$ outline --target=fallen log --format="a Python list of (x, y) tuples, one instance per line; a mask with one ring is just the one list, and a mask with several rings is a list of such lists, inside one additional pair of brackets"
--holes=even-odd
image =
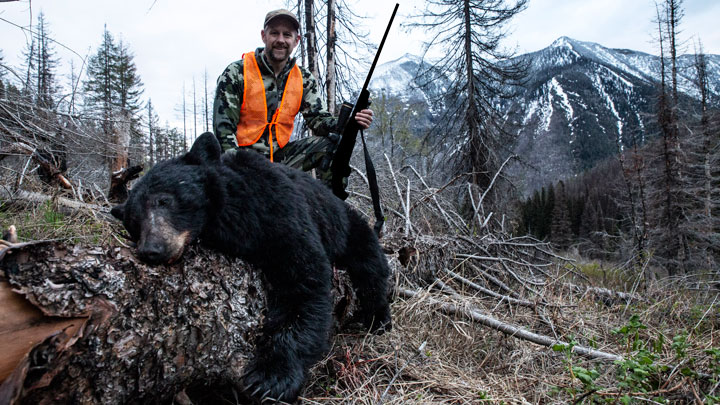
[(56, 203), (60, 206), (69, 208), (71, 211), (86, 210), (92, 212), (108, 213), (110, 209), (99, 205), (86, 203), (64, 197), (55, 197), (37, 192), (22, 190), (17, 190), (13, 192), (5, 188), (0, 188), (0, 199), (6, 203), (11, 203), (16, 200), (24, 202), (35, 203), (43, 203), (48, 201), (52, 201)]
[(607, 305), (610, 306), (619, 301), (623, 303), (638, 302), (644, 302), (648, 300), (638, 294), (612, 290), (600, 287), (582, 286), (569, 283), (562, 283), (561, 287), (567, 289), (580, 296), (587, 294), (592, 294)]
[[(256, 331), (262, 320), (265, 303), (265, 290), (259, 273), (244, 262), (193, 246), (188, 249), (181, 261), (173, 265), (150, 267), (137, 260), (127, 247), (98, 247), (46, 243), (25, 246), (6, 255), (0, 266), (13, 290), (45, 314), (72, 323), (75, 329), (59, 325), (52, 330), (53, 335), (32, 348), (0, 386), (0, 404), (15, 403), (127, 403), (168, 402), (176, 398), (187, 398), (186, 392), (204, 387), (225, 386), (239, 381), (245, 364), (252, 356)], [(352, 315), (355, 300), (344, 273), (334, 279), (336, 322), (345, 323)], [(27, 327), (23, 329), (15, 323), (15, 330), (45, 337), (49, 331), (32, 332), (30, 326), (35, 313), (25, 319)]]

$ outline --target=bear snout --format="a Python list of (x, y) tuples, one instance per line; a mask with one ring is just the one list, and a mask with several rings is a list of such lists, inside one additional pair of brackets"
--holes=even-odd
[(172, 226), (163, 216), (150, 215), (150, 220), (143, 223), (142, 229), (137, 252), (140, 259), (150, 264), (171, 264), (181, 257), (185, 247), (191, 240), (191, 233), (188, 231), (181, 231)]
[(138, 256), (144, 261), (150, 264), (154, 265), (163, 263), (168, 261), (171, 256), (167, 252), (162, 243), (156, 242), (152, 242), (150, 243), (144, 243), (138, 247)]

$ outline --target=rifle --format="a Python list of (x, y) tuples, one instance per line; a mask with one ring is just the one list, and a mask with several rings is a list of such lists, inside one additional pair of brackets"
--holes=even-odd
[(338, 121), (341, 137), (330, 167), (332, 175), (332, 189), (334, 194), (344, 201), (348, 196), (343, 183), (343, 178), (348, 177), (351, 172), (349, 162), (356, 142), (358, 131), (360, 132), (364, 150), (366, 169), (376, 220), (374, 227), (376, 234), (380, 233), (384, 220), (379, 200), (379, 194), (374, 166), (366, 147), (363, 131), (355, 119), (356, 112), (369, 108), (370, 104), (368, 86), (388, 34), (400, 4), (396, 3), (393, 12), (363, 86), (355, 104), (343, 103), (341, 107)]

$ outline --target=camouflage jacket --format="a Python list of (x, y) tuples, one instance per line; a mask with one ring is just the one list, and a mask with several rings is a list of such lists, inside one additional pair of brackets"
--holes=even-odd
[[(235, 135), (243, 98), (244, 85), (243, 78), (243, 59), (230, 64), (218, 78), (214, 103), (213, 124), (215, 134), (224, 150), (236, 148), (237, 144)], [(317, 81), (308, 70), (300, 66), (303, 80), (303, 98), (300, 109), (307, 126), (314, 131), (315, 135), (326, 136), (335, 128), (337, 119), (328, 112), (325, 101), (320, 95)], [(255, 53), (264, 83), (267, 104), (268, 122), (270, 121), (281, 100), (290, 70), (295, 63), (295, 58), (290, 59), (281, 73), (276, 77), (272, 69), (265, 59), (262, 48), (258, 48)], [(258, 142), (248, 147), (269, 155), (268, 132), (267, 128)], [(279, 150), (276, 139), (273, 135), (274, 150)]]

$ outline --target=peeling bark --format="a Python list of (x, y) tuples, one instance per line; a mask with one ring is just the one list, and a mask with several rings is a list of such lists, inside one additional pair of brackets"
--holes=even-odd
[[(33, 348), (0, 387), (0, 403), (126, 403), (169, 402), (178, 394), (185, 395), (185, 389), (228, 385), (239, 381), (244, 365), (252, 356), (256, 331), (262, 320), (265, 303), (265, 290), (259, 273), (244, 262), (193, 246), (188, 249), (180, 262), (172, 265), (151, 267), (139, 262), (127, 248), (105, 248), (44, 243), (24, 247), (10, 252), (0, 265), (13, 289), (48, 316), (69, 318), (79, 327), (55, 334)], [(341, 322), (352, 314), (355, 303), (343, 273), (335, 281), (336, 320)]]

